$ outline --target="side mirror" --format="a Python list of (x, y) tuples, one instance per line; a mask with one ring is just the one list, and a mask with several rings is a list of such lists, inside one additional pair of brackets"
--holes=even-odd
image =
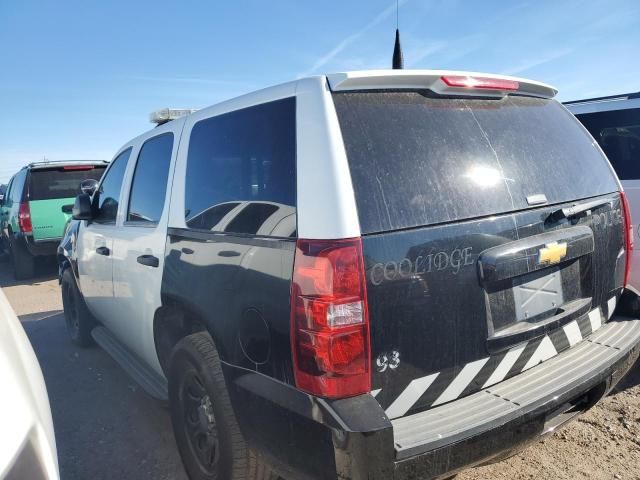
[(61, 207), (61, 211), (66, 214), (72, 214), (74, 205), (72, 204), (66, 204), (68, 205), (64, 205)]
[(84, 193), (77, 196), (74, 204), (72, 210), (72, 218), (75, 220), (92, 220), (93, 216), (92, 206), (91, 199), (90, 195)]
[(98, 181), (94, 179), (87, 179), (83, 181), (82, 181), (80, 185), (80, 189), (83, 194), (87, 194), (91, 196), (94, 194), (98, 186)]

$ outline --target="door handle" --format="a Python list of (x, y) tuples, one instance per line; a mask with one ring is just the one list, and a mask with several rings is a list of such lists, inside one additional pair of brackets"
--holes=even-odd
[(239, 253), (241, 252), (225, 250), (227, 251), (220, 251), (218, 254), (218, 256), (223, 257), (236, 257), (242, 255)]
[(109, 256), (110, 254), (110, 250), (108, 247), (102, 246), (97, 248), (96, 249), (96, 253), (101, 254), (99, 255)]
[(159, 260), (158, 258), (154, 256), (149, 254), (145, 254), (137, 257), (137, 262), (143, 265), (156, 268), (159, 266)]

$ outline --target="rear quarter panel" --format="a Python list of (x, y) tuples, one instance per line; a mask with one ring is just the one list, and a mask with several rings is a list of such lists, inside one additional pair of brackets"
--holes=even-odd
[(33, 237), (36, 241), (41, 240), (62, 238), (65, 226), (71, 215), (62, 212), (62, 206), (75, 203), (73, 198), (64, 198), (62, 199), (55, 199), (30, 201), (29, 204), (33, 229)]

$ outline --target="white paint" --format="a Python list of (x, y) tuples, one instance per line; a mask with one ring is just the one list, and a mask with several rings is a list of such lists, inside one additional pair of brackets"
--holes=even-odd
[(369, 393), (375, 398), (381, 391), (381, 389), (375, 389), (377, 390), (373, 390)]
[(406, 388), (387, 409), (385, 413), (389, 419), (401, 417), (410, 409), (432, 384), (438, 376), (440, 372), (412, 380), (410, 384)]
[(611, 318), (615, 309), (617, 301), (617, 299), (615, 296), (608, 300), (607, 305), (607, 319)]
[(524, 367), (522, 371), (529, 369), (557, 355), (557, 352), (552, 342), (548, 336), (545, 336), (532, 356), (528, 361)]
[(602, 320), (600, 310), (601, 309), (597, 308), (589, 312), (588, 316), (591, 324), (591, 328), (592, 332), (594, 332), (600, 328), (602, 324)]
[(441, 404), (458, 398), (460, 395), (476, 376), (489, 359), (489, 357), (466, 364), (460, 372), (433, 404), (433, 406)]
[(568, 324), (563, 327), (563, 329), (566, 335), (568, 340), (571, 347), (582, 341), (582, 335), (579, 327), (577, 321), (574, 320)]
[(482, 388), (486, 388), (503, 380), (511, 369), (526, 347), (528, 343), (524, 343), (510, 349), (500, 363), (496, 369), (485, 383)]

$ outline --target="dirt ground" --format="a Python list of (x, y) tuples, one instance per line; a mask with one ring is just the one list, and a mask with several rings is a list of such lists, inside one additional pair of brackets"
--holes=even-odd
[[(48, 388), (57, 440), (62, 480), (129, 478), (156, 480), (186, 480), (174, 443), (167, 412), (143, 393), (101, 349), (78, 349), (68, 341), (62, 315), (59, 289), (55, 276), (55, 264), (41, 266), (38, 278), (30, 282), (13, 282), (8, 264), (0, 261), (0, 284), (20, 318), (39, 358)], [(611, 395), (587, 413), (555, 434), (531, 446), (516, 456), (496, 464), (469, 470), (459, 475), (456, 480), (501, 479), (640, 479), (640, 365), (637, 364), (630, 374)]]
[(640, 363), (636, 365), (629, 374), (608, 397), (589, 411), (558, 432), (505, 461), (495, 464), (466, 471), (459, 475), (455, 480), (504, 479), (622, 479), (640, 479)]

